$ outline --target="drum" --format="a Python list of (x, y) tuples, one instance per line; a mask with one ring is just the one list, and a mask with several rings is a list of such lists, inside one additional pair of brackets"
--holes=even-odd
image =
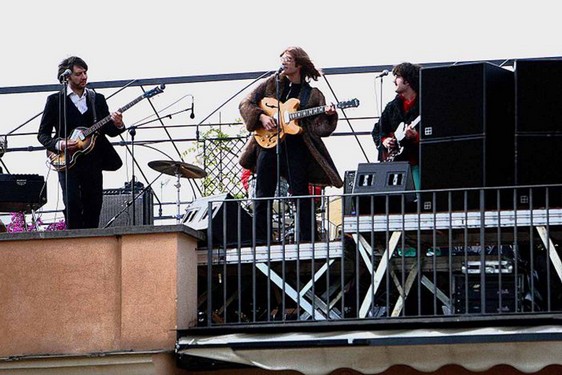
[[(289, 188), (287, 180), (283, 177), (281, 177), (279, 186), (276, 188), (275, 197), (289, 197)], [(272, 207), (273, 214), (279, 214), (283, 208), (285, 210), (282, 212), (288, 212), (290, 208), (288, 199), (282, 199), (282, 204), (277, 200), (274, 201)], [(248, 197), (250, 200), (256, 197), (256, 179), (253, 175), (248, 182)], [(248, 206), (252, 210), (253, 203), (251, 200)], [(281, 192), (282, 193), (278, 194), (279, 187)]]
[[(281, 177), (279, 186), (276, 189), (275, 196), (278, 197), (288, 197), (289, 195), (289, 188), (287, 180), (285, 178)], [(251, 198), (256, 198), (256, 194), (255, 190), (256, 184), (256, 178), (252, 176), (249, 180), (248, 183), (248, 198), (253, 199)], [(280, 186), (281, 193), (279, 195), (278, 192)]]

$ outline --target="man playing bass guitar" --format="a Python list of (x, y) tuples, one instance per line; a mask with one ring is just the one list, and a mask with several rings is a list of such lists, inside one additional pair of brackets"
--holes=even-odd
[[(98, 228), (103, 198), (103, 183), (102, 170), (114, 171), (121, 167), (122, 160), (105, 135), (116, 136), (125, 131), (121, 112), (115, 112), (110, 115), (107, 103), (104, 96), (86, 88), (88, 67), (85, 61), (74, 55), (63, 60), (58, 67), (58, 77), (62, 84), (66, 85), (66, 89), (50, 95), (47, 99), (43, 113), (37, 137), (39, 141), (49, 152), (64, 155), (66, 148), (68, 156), (79, 149), (81, 141), (69, 139), (73, 131), (80, 127), (87, 127), (107, 116), (111, 116), (111, 120), (101, 129), (90, 151), (77, 158), (76, 163), (58, 171), (59, 180), (62, 190), (65, 209), (66, 229)], [(66, 116), (66, 126), (64, 121)]]
[[(382, 162), (391, 161), (408, 161), (411, 166), (412, 175), (416, 189), (420, 189), (419, 160), (419, 142), (418, 123), (420, 119), (418, 89), (419, 91), (419, 77), (420, 65), (404, 62), (395, 66), (392, 71), (394, 78), (396, 97), (387, 104), (379, 120), (374, 126), (371, 134), (378, 150), (378, 160)], [(401, 133), (399, 144), (397, 138), (397, 133)]]

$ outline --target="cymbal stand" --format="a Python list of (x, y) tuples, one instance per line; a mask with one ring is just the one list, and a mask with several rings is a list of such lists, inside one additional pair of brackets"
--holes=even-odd
[(175, 186), (177, 190), (177, 198), (176, 203), (177, 209), (176, 218), (176, 222), (178, 225), (181, 221), (182, 216), (180, 213), (180, 190), (181, 186), (180, 179), (181, 175), (180, 172), (179, 167), (176, 167), (176, 170), (175, 175), (177, 179)]

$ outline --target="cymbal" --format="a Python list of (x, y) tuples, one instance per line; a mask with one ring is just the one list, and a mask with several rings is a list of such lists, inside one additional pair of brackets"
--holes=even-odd
[(194, 165), (179, 161), (161, 160), (153, 161), (147, 163), (149, 167), (159, 172), (170, 175), (175, 176), (179, 175), (180, 177), (189, 178), (202, 178), (207, 176), (207, 172), (200, 168)]

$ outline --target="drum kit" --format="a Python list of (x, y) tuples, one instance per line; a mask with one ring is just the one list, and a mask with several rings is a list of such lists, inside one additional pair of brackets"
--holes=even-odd
[(180, 221), (182, 216), (180, 213), (180, 191), (181, 185), (180, 180), (181, 178), (192, 179), (204, 178), (208, 174), (202, 169), (194, 165), (183, 162), (170, 160), (156, 160), (148, 163), (148, 166), (154, 170), (168, 175), (175, 176), (177, 180), (175, 186), (177, 190), (177, 201), (176, 199), (177, 213), (176, 217), (178, 224)]
[[(176, 202), (177, 212), (176, 217), (177, 223), (184, 222), (182, 213), (181, 215), (180, 198), (181, 178), (192, 179), (198, 179), (206, 177), (208, 175), (206, 171), (197, 166), (180, 161), (166, 160), (156, 160), (148, 163), (149, 167), (158, 172), (176, 177), (176, 182), (175, 186), (177, 190), (177, 198)], [(283, 226), (286, 230), (294, 225), (294, 208), (291, 201), (286, 198), (290, 197), (289, 187), (287, 181), (282, 178), (279, 185), (280, 189), (276, 190), (275, 196), (280, 197), (274, 201), (272, 207), (272, 214), (278, 218), (283, 218), (280, 227), (274, 227), (279, 231)], [(248, 197), (250, 201), (255, 197), (255, 179), (251, 179), (249, 182)], [(249, 209), (252, 210), (251, 203)], [(312, 194), (317, 192), (311, 192)]]

